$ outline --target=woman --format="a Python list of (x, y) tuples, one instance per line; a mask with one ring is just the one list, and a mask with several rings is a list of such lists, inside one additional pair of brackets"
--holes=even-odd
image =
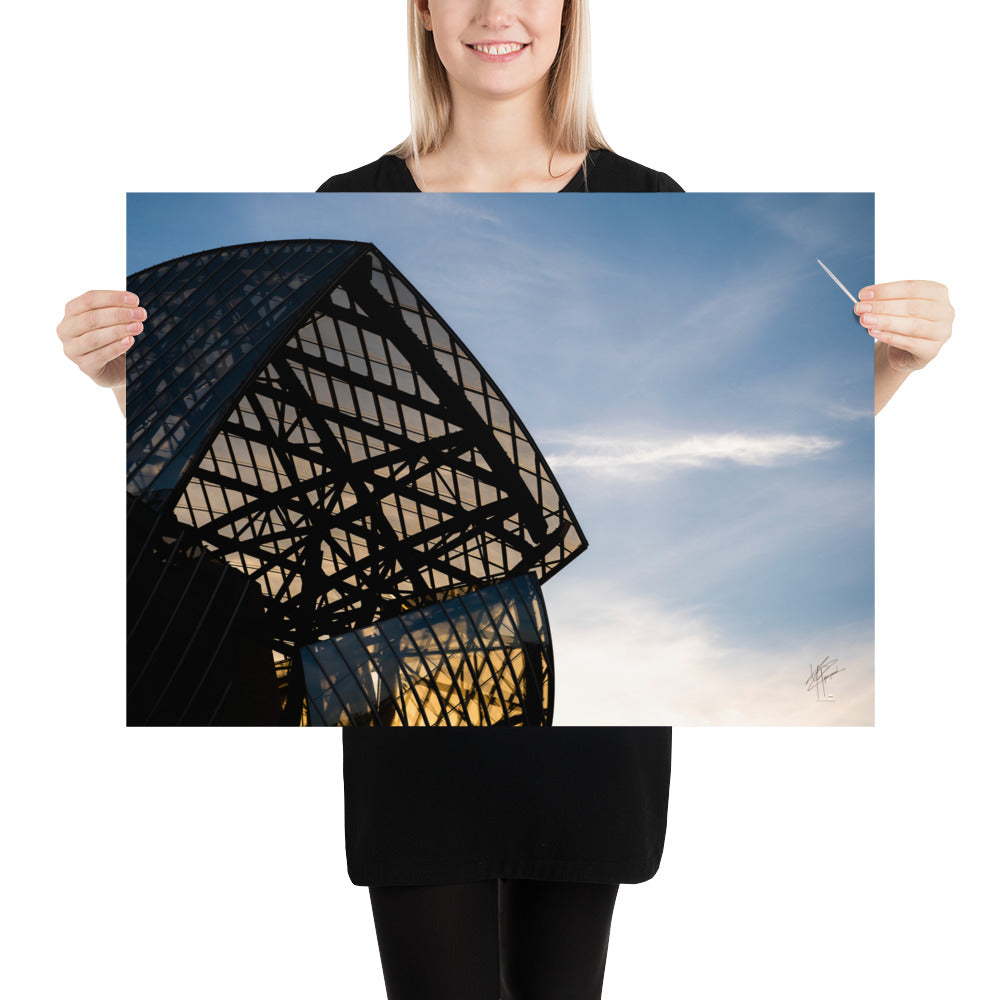
[[(651, 878), (659, 864), (665, 830), (670, 761), (670, 729), (625, 727), (594, 730), (345, 731), (344, 750), (348, 864), (352, 880), (370, 888), (388, 997), (599, 997), (617, 885)], [(680, 191), (672, 178), (614, 155), (599, 132), (590, 103), (588, 17), (584, 0), (416, 0), (408, 7), (413, 130), (407, 140), (380, 160), (324, 182), (321, 191)], [(857, 312), (875, 339), (875, 409), (880, 409), (909, 373), (931, 360), (949, 334), (953, 314), (944, 287), (931, 282), (906, 282), (863, 289)], [(146, 315), (133, 295), (92, 291), (69, 303), (58, 331), (68, 355), (99, 384), (113, 388), (124, 413), (124, 358)], [(437, 775), (447, 775), (447, 790), (435, 782)]]

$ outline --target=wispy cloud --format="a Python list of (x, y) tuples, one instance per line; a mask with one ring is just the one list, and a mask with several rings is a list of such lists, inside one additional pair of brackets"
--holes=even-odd
[(770, 226), (790, 242), (820, 253), (828, 247), (835, 248), (841, 253), (870, 250), (871, 232), (859, 229), (856, 218), (836, 210), (839, 195), (830, 194), (790, 200), (759, 195), (744, 197), (738, 204), (751, 217)]
[(497, 226), (507, 225), (508, 221), (500, 213), (487, 210), (484, 205), (489, 203), (480, 198), (451, 195), (431, 195), (426, 206), (420, 205), (421, 210), (427, 210), (437, 215), (476, 222), (487, 222)]
[(837, 403), (830, 402), (825, 405), (824, 410), (828, 417), (834, 420), (851, 422), (856, 421), (869, 421), (873, 420), (873, 408), (853, 407)]
[(751, 435), (735, 432), (692, 435), (685, 438), (610, 436), (553, 432), (539, 435), (539, 441), (564, 446), (564, 451), (547, 451), (547, 460), (554, 470), (578, 469), (599, 476), (638, 479), (648, 479), (679, 468), (701, 468), (732, 464), (761, 467), (780, 465), (813, 458), (837, 447), (840, 442), (826, 437), (789, 434)]

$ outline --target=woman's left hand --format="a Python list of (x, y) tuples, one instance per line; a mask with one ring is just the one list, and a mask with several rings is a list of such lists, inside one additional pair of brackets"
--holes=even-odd
[(861, 290), (855, 312), (874, 339), (887, 345), (887, 362), (894, 371), (907, 373), (925, 367), (937, 354), (951, 334), (955, 312), (949, 300), (947, 287), (934, 281), (910, 280), (867, 286)]

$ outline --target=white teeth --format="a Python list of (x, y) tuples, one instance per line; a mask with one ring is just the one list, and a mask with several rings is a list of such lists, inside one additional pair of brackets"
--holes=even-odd
[(499, 45), (473, 45), (472, 47), (477, 51), (492, 55), (504, 55), (521, 49), (525, 47), (525, 43), (506, 43)]

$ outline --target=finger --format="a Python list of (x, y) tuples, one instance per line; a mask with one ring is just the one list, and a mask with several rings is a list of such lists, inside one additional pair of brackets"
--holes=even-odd
[(925, 363), (934, 357), (937, 353), (940, 345), (922, 338), (911, 337), (888, 331), (875, 329), (868, 332), (874, 339), (887, 345), (912, 354), (917, 359)]
[[(117, 326), (127, 326), (137, 322), (142, 323), (147, 317), (146, 310), (141, 307), (131, 308), (118, 307), (98, 309), (64, 318), (57, 328), (57, 333), (68, 349), (71, 342), (92, 332)], [(86, 350), (106, 343), (108, 338), (104, 337), (95, 342), (93, 338)]]
[(139, 299), (134, 293), (121, 290), (112, 291), (106, 290), (91, 290), (67, 302), (65, 309), (65, 316), (72, 316), (106, 307), (119, 306), (134, 307), (138, 305)]
[(91, 352), (77, 362), (80, 369), (88, 375), (93, 377), (100, 373), (109, 363), (128, 351), (134, 342), (134, 337), (129, 336)]
[(948, 296), (947, 287), (935, 281), (919, 280), (906, 280), (866, 286), (860, 290), (858, 297), (862, 300), (883, 299), (913, 299), (942, 300), (947, 301)]
[(932, 341), (941, 341), (946, 338), (940, 324), (918, 317), (869, 314), (861, 315), (860, 321), (868, 330), (877, 329), (910, 337)]
[(937, 322), (953, 320), (954, 312), (948, 301), (920, 299), (877, 299), (868, 301), (859, 301), (854, 308), (856, 315), (862, 316), (867, 314), (882, 315), (911, 316)]
[(109, 327), (80, 336), (64, 344), (64, 354), (79, 364), (90, 355), (118, 342), (137, 336), (143, 332), (143, 325), (140, 321), (124, 325), (117, 325)]

